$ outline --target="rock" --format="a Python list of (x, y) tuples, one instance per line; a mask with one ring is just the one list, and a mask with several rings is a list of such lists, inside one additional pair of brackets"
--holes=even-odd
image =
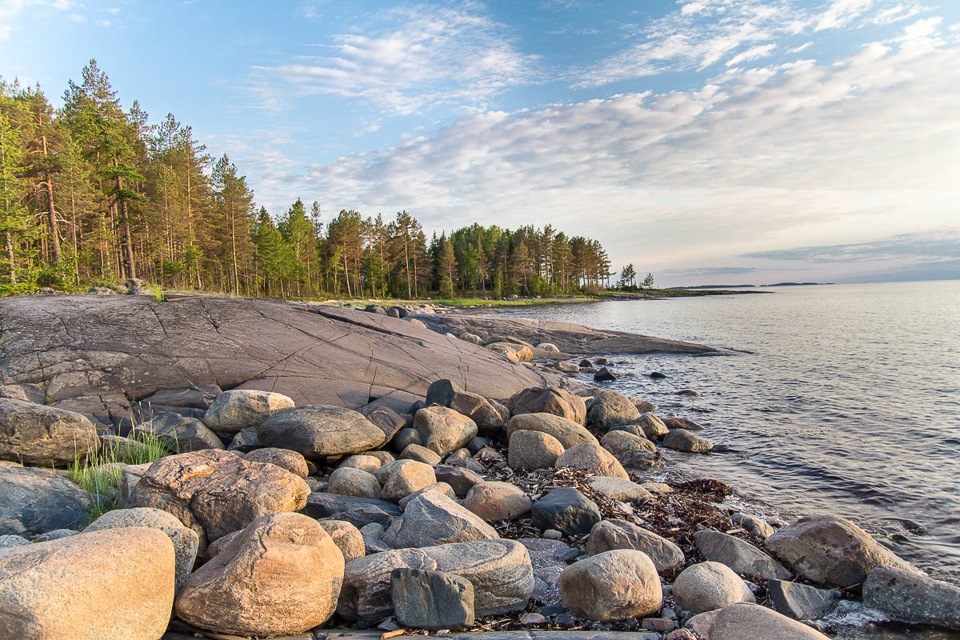
[(870, 572), (863, 586), (863, 601), (866, 606), (881, 611), (896, 620), (913, 624), (924, 624), (956, 630), (960, 630), (960, 587), (930, 578), (920, 573), (899, 567), (880, 565)]
[(836, 604), (840, 596), (840, 592), (836, 590), (824, 590), (798, 583), (779, 580), (768, 580), (764, 583), (776, 612), (797, 620), (816, 620), (826, 615)]
[(47, 532), (35, 537), (33, 541), (34, 543), (45, 542), (62, 539), (78, 535), (78, 531), (71, 529), (59, 529)]
[(653, 494), (642, 486), (629, 480), (604, 476), (592, 476), (588, 478), (588, 482), (591, 488), (609, 499), (626, 502), (634, 500), (647, 500), (653, 498)]
[(674, 571), (683, 565), (684, 555), (679, 546), (669, 540), (630, 522), (617, 519), (604, 519), (592, 527), (585, 549), (589, 555), (597, 555), (611, 550), (622, 549), (641, 551), (651, 559), (658, 573), (668, 573)]
[(310, 490), (303, 479), (275, 465), (248, 462), (231, 452), (209, 449), (162, 458), (153, 463), (141, 479), (129, 501), (130, 506), (159, 508), (171, 513), (199, 535), (201, 552), (211, 542), (224, 535), (243, 528), (262, 515), (279, 512), (298, 511), (304, 507)]
[(598, 621), (610, 621), (633, 617), (643, 617), (657, 612), (661, 607), (663, 596), (659, 577), (652, 561), (645, 553), (632, 550), (611, 550), (581, 560), (563, 570), (560, 580), (560, 590), (564, 605), (576, 615)]
[(540, 343), (536, 345), (536, 350), (544, 351), (550, 353), (560, 353), (560, 349), (553, 343), (546, 342), (544, 343)]
[(437, 562), (420, 549), (402, 549), (382, 552), (347, 562), (344, 569), (343, 584), (337, 604), (337, 614), (348, 621), (362, 620), (366, 621), (379, 620), (390, 615), (393, 611), (390, 587), (390, 576), (395, 568), (408, 568), (426, 570), (437, 570)]
[(463, 333), (459, 335), (459, 339), (472, 344), (483, 347), (484, 343), (483, 339), (475, 334), (467, 333)]
[(175, 572), (175, 552), (170, 539), (161, 531), (140, 527), (93, 532), (49, 542), (7, 549), (0, 553), (0, 638), (95, 640), (106, 638), (123, 638), (133, 640), (154, 640), (163, 635), (167, 627), (174, 598)]
[(758, 549), (750, 543), (730, 535), (718, 531), (702, 530), (695, 533), (693, 537), (697, 548), (701, 555), (707, 560), (719, 562), (729, 567), (738, 574), (763, 580), (771, 579), (786, 580), (791, 577), (791, 573), (771, 557)]
[(504, 520), (513, 520), (529, 513), (532, 506), (532, 500), (519, 488), (507, 482), (487, 481), (473, 486), (467, 494), (463, 503), (464, 507), (488, 522), (494, 522)]
[(689, 389), (683, 389), (675, 392), (675, 395), (687, 397), (701, 397), (701, 393), (697, 391)]
[(586, 416), (586, 406), (584, 400), (578, 396), (557, 387), (535, 387), (525, 389), (512, 396), (507, 403), (508, 408), (513, 416), (524, 414), (546, 413), (558, 416), (579, 424), (583, 426)]
[(130, 501), (136, 487), (142, 477), (153, 463), (145, 463), (137, 465), (124, 465), (121, 470), (120, 481), (120, 490), (118, 498), (119, 504), (125, 506), (130, 506)]
[(678, 607), (688, 612), (699, 613), (719, 609), (731, 604), (746, 602), (753, 603), (756, 599), (740, 577), (727, 566), (717, 562), (706, 561), (687, 567), (676, 579), (673, 584), (672, 594)]
[(832, 515), (803, 517), (764, 540), (767, 549), (782, 560), (800, 576), (814, 583), (830, 587), (851, 588), (862, 583), (871, 570), (883, 563), (910, 569), (910, 565), (882, 546), (858, 526), (846, 519)]
[(556, 461), (565, 450), (561, 442), (551, 435), (539, 431), (522, 430), (514, 432), (509, 438), (508, 451), (508, 463), (511, 469), (519, 471), (531, 471), (546, 468), (552, 468)]
[(377, 457), (363, 454), (358, 454), (349, 456), (340, 461), (337, 468), (353, 468), (372, 473), (383, 466), (381, 462)]
[(387, 310), (383, 306), (371, 304), (372, 305), (367, 305), (364, 309), (365, 312), (380, 315), (387, 316)]
[(628, 474), (614, 456), (597, 444), (589, 443), (582, 443), (574, 446), (566, 450), (557, 460), (554, 465), (557, 469), (566, 467), (578, 469), (592, 475), (598, 475), (624, 479), (629, 479)]
[(398, 460), (382, 467), (376, 474), (377, 478), (382, 480), (381, 498), (385, 500), (397, 501), (410, 494), (434, 483), (438, 480), (433, 467), (427, 464), (412, 460)]
[(84, 530), (84, 534), (111, 529), (124, 529), (134, 527), (141, 527), (159, 530), (169, 538), (173, 544), (175, 555), (175, 576), (177, 591), (182, 587), (193, 569), (199, 547), (199, 538), (196, 532), (186, 527), (173, 515), (163, 510), (150, 508), (133, 508), (107, 511)]
[(424, 493), (433, 491), (440, 493), (453, 500), (458, 499), (452, 487), (445, 482), (436, 482), (412, 493), (400, 499), (398, 505), (401, 510), (405, 509), (407, 504), (412, 500)]
[(554, 529), (568, 536), (582, 535), (588, 533), (595, 524), (601, 520), (600, 511), (596, 504), (584, 496), (574, 488), (562, 487), (553, 490), (545, 496), (535, 502), (531, 510), (532, 524), (542, 530)]
[(434, 470), (437, 481), (446, 483), (451, 486), (454, 491), (456, 496), (461, 498), (465, 497), (471, 488), (476, 485), (486, 481), (484, 477), (469, 469), (444, 465), (435, 465)]
[(446, 456), (443, 461), (446, 466), (450, 466), (459, 467), (479, 473), (483, 473), (486, 467), (473, 457), (468, 449), (464, 447), (453, 452)]
[(693, 616), (688, 619), (684, 626), (695, 632), (698, 639), (703, 638), (710, 639), (710, 630), (715, 619), (721, 609), (714, 609), (716, 610), (707, 611)]
[(160, 437), (170, 443), (168, 447), (172, 452), (183, 453), (205, 449), (225, 449), (224, 445), (220, 438), (199, 419), (169, 412), (157, 414), (149, 421), (133, 427), (131, 434), (147, 433)]
[(569, 373), (579, 373), (579, 367), (575, 364), (571, 362), (567, 361), (558, 361), (554, 363), (555, 368), (562, 372)]
[(678, 429), (684, 429), (696, 431), (702, 430), (703, 426), (687, 418), (675, 416), (670, 416), (670, 417), (662, 419), (667, 428), (671, 430)]
[(0, 549), (3, 549), (16, 547), (30, 545), (31, 541), (21, 536), (12, 534), (0, 535)]
[(309, 495), (302, 513), (313, 518), (327, 518), (348, 521), (359, 529), (371, 523), (376, 523), (384, 527), (389, 526), (393, 520), (401, 515), (399, 507), (394, 503), (379, 499), (374, 499), (315, 492)]
[(387, 451), (381, 450), (377, 450), (373, 451), (367, 451), (364, 455), (377, 458), (381, 463), (381, 467), (385, 465), (395, 461), (396, 459), (394, 455)]
[(451, 409), (441, 406), (430, 406), (417, 411), (414, 420), (414, 429), (419, 433), (423, 445), (444, 456), (462, 447), (478, 433), (477, 425), (473, 420)]
[(381, 497), (381, 486), (373, 474), (358, 469), (339, 467), (331, 473), (327, 489), (328, 493), (340, 495), (377, 499)]
[(683, 452), (700, 453), (709, 453), (713, 448), (712, 443), (708, 440), (686, 430), (674, 430), (668, 432), (663, 439), (663, 445), (668, 448)]
[(425, 492), (405, 505), (403, 516), (394, 522), (384, 534), (381, 541), (392, 548), (417, 548), (441, 544), (498, 538), (496, 531), (479, 517), (448, 497), (437, 492)]
[(657, 416), (651, 413), (641, 413), (636, 423), (641, 429), (646, 437), (651, 440), (658, 439), (667, 435), (669, 431), (661, 419)]
[(387, 406), (377, 405), (369, 405), (362, 407), (361, 413), (373, 424), (382, 430), (386, 441), (389, 441), (402, 429), (409, 423), (410, 417), (401, 415)]
[(325, 622), (334, 612), (344, 576), (344, 558), (331, 538), (315, 520), (297, 513), (277, 513), (256, 518), (214, 558), (191, 575), (176, 601), (175, 611), (178, 618), (198, 627), (219, 633), (246, 636), (278, 636), (302, 633)]
[(622, 430), (611, 430), (602, 437), (601, 444), (605, 449), (615, 456), (631, 451), (647, 451), (656, 452), (656, 447), (653, 442), (644, 437)]
[(263, 446), (259, 440), (258, 427), (248, 427), (241, 430), (234, 435), (227, 447), (228, 451), (233, 451), (239, 453), (247, 453)]
[(759, 605), (738, 603), (725, 606), (715, 616), (710, 627), (710, 640), (742, 640), (746, 638), (762, 638), (766, 640), (829, 640), (827, 636), (805, 625)]
[(676, 628), (676, 624), (673, 619), (665, 618), (645, 618), (642, 622), (641, 627), (646, 630), (660, 632), (666, 632), (674, 630)]
[(484, 398), (478, 394), (463, 391), (459, 391), (454, 393), (449, 405), (450, 408), (471, 419), (477, 426), (480, 432), (496, 434), (503, 428), (510, 416), (509, 412), (506, 407), (495, 401)]
[(651, 379), (665, 379), (669, 376), (661, 372), (658, 371), (654, 371), (649, 374), (648, 374)]
[(593, 377), (594, 381), (601, 382), (615, 381), (615, 380), (619, 379), (620, 375), (613, 372), (608, 367), (604, 366), (595, 373)]
[[(48, 466), (71, 463), (96, 451), (100, 445), (95, 425), (86, 417), (74, 412), (10, 398), (0, 398), (0, 459), (38, 466)], [(3, 349), (7, 348), (6, 338)]]
[(362, 535), (357, 527), (347, 521), (337, 520), (317, 520), (318, 524), (322, 527), (343, 555), (345, 562), (365, 556), (365, 547)]
[(461, 576), (469, 580), (474, 586), (476, 616), (486, 616), (499, 615), (524, 609), (534, 589), (534, 578), (529, 554), (524, 546), (517, 541), (497, 539), (439, 545), (423, 549), (426, 555), (435, 561), (437, 570)]
[(401, 452), (408, 446), (412, 444), (421, 445), (422, 441), (419, 433), (411, 427), (399, 429), (391, 441), (391, 445), (396, 452)]
[(587, 414), (586, 423), (608, 431), (613, 426), (623, 424), (630, 424), (639, 420), (640, 414), (631, 400), (626, 396), (618, 392), (604, 390), (598, 392), (594, 397)]
[(635, 397), (630, 397), (631, 401), (633, 402), (637, 409), (641, 414), (646, 413), (651, 413), (657, 411), (658, 407), (651, 403)]
[(397, 620), (405, 627), (435, 630), (444, 629), (456, 629), (472, 625), (474, 621), (474, 586), (465, 578), (447, 573), (404, 568), (396, 568), (391, 573), (391, 598)]
[(213, 430), (228, 433), (236, 433), (247, 427), (256, 427), (272, 415), (295, 406), (294, 401), (288, 396), (278, 393), (248, 389), (239, 389), (220, 393), (204, 414), (203, 422)]
[(642, 472), (658, 469), (666, 465), (661, 453), (657, 451), (636, 450), (623, 452), (617, 458), (624, 468), (631, 471)]
[(417, 444), (409, 444), (399, 454), (399, 459), (406, 459), (415, 460), (430, 465), (439, 464), (442, 460), (441, 456), (432, 450)]
[(57, 474), (37, 468), (13, 466), (0, 466), (0, 534), (8, 534), (34, 536), (61, 528), (79, 529), (89, 521), (89, 510), (94, 504), (90, 494)]
[(427, 406), (434, 404), (444, 407), (449, 407), (455, 394), (464, 391), (457, 383), (449, 379), (440, 379), (431, 383), (426, 392), (424, 404)]
[(314, 405), (291, 409), (268, 418), (258, 427), (258, 438), (263, 445), (294, 450), (311, 459), (364, 452), (381, 446), (386, 440), (384, 433), (357, 411), (326, 405)]
[(290, 472), (304, 479), (309, 476), (309, 469), (306, 461), (303, 455), (293, 450), (270, 447), (266, 447), (249, 452), (244, 455), (245, 459), (250, 462), (255, 462), (273, 464)]
[(598, 443), (597, 439), (585, 428), (577, 423), (555, 415), (544, 413), (519, 414), (510, 419), (507, 429), (508, 438), (518, 431), (527, 430), (545, 433), (557, 439), (566, 449), (581, 443)]
[(731, 520), (734, 524), (755, 535), (764, 539), (775, 533), (775, 529), (764, 520), (756, 516), (745, 513), (735, 513), (731, 515)]

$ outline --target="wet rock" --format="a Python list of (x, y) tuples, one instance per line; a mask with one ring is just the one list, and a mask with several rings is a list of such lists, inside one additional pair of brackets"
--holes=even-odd
[(590, 487), (604, 496), (613, 500), (628, 502), (634, 500), (645, 500), (653, 498), (653, 494), (642, 486), (629, 480), (625, 480), (620, 478), (614, 478), (603, 476), (592, 476), (587, 479)]
[(423, 445), (439, 454), (444, 456), (462, 447), (478, 433), (477, 425), (473, 420), (451, 409), (441, 406), (429, 406), (416, 412), (414, 420), (414, 428), (419, 434)]
[(509, 437), (508, 452), (508, 464), (512, 469), (520, 471), (531, 471), (546, 468), (552, 468), (557, 459), (562, 455), (565, 449), (561, 442), (551, 435), (539, 431), (521, 430), (515, 432)]
[(587, 414), (587, 424), (606, 430), (616, 425), (635, 423), (641, 415), (633, 403), (627, 396), (617, 392), (604, 390), (597, 393), (594, 397)]
[(910, 565), (882, 546), (861, 528), (848, 520), (834, 515), (804, 517), (767, 538), (765, 542), (767, 549), (782, 560), (800, 576), (814, 583), (830, 587), (850, 588), (862, 583), (871, 570), (882, 564), (910, 568)]
[(513, 416), (524, 414), (546, 413), (558, 416), (579, 424), (583, 426), (586, 416), (586, 404), (582, 398), (558, 387), (536, 387), (525, 389), (513, 395), (507, 403), (508, 408)]
[(667, 435), (669, 431), (661, 419), (657, 416), (651, 413), (642, 413), (637, 420), (636, 423), (641, 429), (646, 437), (651, 440), (659, 439)]
[(5, 638), (69, 638), (73, 640), (98, 640), (104, 638), (124, 638), (132, 640), (154, 640), (162, 636), (167, 627), (174, 598), (175, 572), (175, 557), (173, 544), (164, 532), (146, 528), (128, 528), (92, 532), (50, 542), (7, 549), (0, 553), (0, 633)]
[(560, 589), (564, 605), (576, 615), (598, 621), (609, 621), (632, 617), (643, 617), (657, 612), (661, 607), (663, 596), (659, 577), (652, 561), (645, 553), (632, 550), (612, 550), (583, 559), (565, 569), (560, 579)]
[(577, 423), (555, 415), (544, 413), (519, 414), (510, 419), (507, 428), (508, 438), (518, 431), (527, 430), (545, 433), (554, 437), (567, 449), (580, 443), (598, 443), (597, 439), (585, 428)]
[(396, 501), (418, 490), (437, 482), (437, 478), (433, 467), (427, 464), (412, 460), (398, 460), (382, 467), (376, 473), (376, 478), (381, 480), (382, 485), (381, 498), (385, 500)]
[(647, 375), (653, 379), (665, 379), (669, 376), (661, 372), (657, 371), (654, 371)]
[(0, 460), (9, 460), (29, 465), (46, 466), (71, 463), (96, 451), (100, 445), (95, 426), (86, 416), (74, 412), (10, 398), (0, 398)]
[(725, 606), (715, 616), (710, 627), (710, 640), (742, 640), (746, 638), (762, 638), (766, 640), (829, 640), (827, 636), (803, 624), (764, 607), (755, 604), (743, 603)]
[(381, 541), (392, 548), (417, 548), (442, 544), (498, 538), (496, 531), (479, 517), (448, 497), (437, 492), (426, 492), (406, 504), (402, 517), (395, 521), (384, 534)]
[(333, 494), (377, 499), (381, 497), (381, 486), (373, 474), (358, 469), (341, 467), (333, 471), (330, 475), (327, 492)]
[(650, 559), (658, 572), (671, 572), (681, 567), (684, 561), (684, 554), (678, 545), (633, 523), (617, 519), (605, 519), (598, 523), (591, 529), (586, 548), (588, 554), (595, 555), (617, 549), (626, 549), (644, 552)]
[(396, 568), (391, 573), (391, 599), (397, 620), (405, 627), (435, 630), (444, 629), (456, 629), (472, 625), (474, 621), (474, 591), (472, 583), (463, 577), (441, 572), (402, 568)]
[(297, 513), (277, 513), (255, 519), (214, 558), (191, 575), (176, 601), (175, 611), (178, 618), (199, 627), (220, 633), (247, 636), (278, 636), (302, 633), (325, 622), (334, 613), (345, 571), (343, 555), (323, 528), (313, 519)]
[(247, 427), (256, 427), (269, 417), (277, 413), (295, 406), (294, 401), (286, 395), (265, 391), (246, 389), (239, 389), (220, 393), (204, 414), (203, 421), (212, 430), (227, 433), (236, 433)]
[(825, 590), (794, 582), (789, 582), (782, 580), (767, 580), (765, 585), (774, 607), (777, 612), (797, 620), (816, 620), (826, 615), (836, 604), (840, 596), (840, 592), (836, 590)]
[(134, 527), (141, 527), (159, 530), (171, 539), (175, 553), (175, 573), (177, 590), (181, 588), (193, 569), (199, 547), (199, 538), (196, 532), (186, 527), (175, 517), (166, 511), (150, 508), (133, 508), (108, 511), (92, 523), (84, 530), (84, 534), (111, 529), (124, 529)]
[(663, 437), (663, 445), (668, 448), (683, 452), (698, 453), (708, 453), (714, 448), (710, 441), (695, 434), (689, 431), (681, 429), (670, 431)]
[(734, 524), (755, 535), (764, 539), (775, 533), (775, 529), (763, 519), (751, 514), (743, 513), (735, 513), (731, 515), (731, 520)]
[(365, 556), (365, 547), (362, 535), (356, 526), (346, 521), (332, 520), (318, 520), (318, 524), (323, 528), (343, 555), (345, 562)]
[(166, 412), (155, 415), (150, 421), (134, 426), (131, 434), (147, 433), (161, 437), (170, 443), (168, 448), (173, 452), (182, 453), (211, 448), (220, 449), (226, 448), (220, 438), (199, 419), (181, 415), (177, 413)]
[(495, 522), (503, 520), (513, 520), (529, 513), (532, 506), (532, 500), (519, 488), (507, 482), (487, 481), (473, 486), (467, 494), (463, 502), (464, 507), (488, 522)]
[(309, 474), (308, 464), (303, 455), (295, 451), (270, 447), (253, 450), (243, 456), (248, 462), (255, 462), (273, 464), (288, 471), (302, 478), (307, 478)]
[(683, 389), (675, 392), (675, 395), (687, 397), (701, 397), (701, 393), (697, 391), (689, 389)]
[(599, 382), (605, 382), (614, 381), (619, 379), (620, 375), (613, 372), (607, 367), (603, 367), (595, 373), (593, 377), (594, 381)]
[(674, 581), (672, 594), (678, 607), (688, 612), (699, 613), (719, 609), (731, 604), (747, 602), (751, 603), (755, 602), (755, 597), (740, 577), (724, 564), (708, 561), (688, 566)]
[(57, 474), (37, 468), (13, 466), (0, 466), (0, 534), (35, 536), (46, 532), (64, 528), (79, 529), (89, 521), (88, 511), (93, 507), (93, 499), (89, 493)]
[(339, 407), (323, 405), (312, 405), (288, 410), (270, 417), (260, 424), (258, 431), (259, 440), (265, 446), (276, 447), (294, 450), (311, 459), (364, 452), (378, 447), (386, 441), (383, 431), (368, 420), (359, 412)]
[(893, 619), (909, 623), (931, 625), (960, 631), (960, 587), (930, 578), (920, 573), (899, 567), (882, 565), (872, 569), (863, 586), (863, 600), (865, 605), (889, 615)]
[(749, 543), (733, 536), (718, 531), (702, 530), (694, 533), (694, 539), (697, 549), (706, 560), (719, 562), (729, 567), (735, 572), (739, 574), (763, 580), (767, 579), (788, 580), (791, 576), (790, 572), (772, 558)]
[(542, 530), (553, 529), (569, 536), (582, 535), (588, 533), (595, 524), (601, 520), (600, 511), (596, 504), (574, 488), (562, 487), (553, 490), (533, 504), (531, 511), (533, 525)]
[(624, 479), (629, 479), (628, 474), (616, 458), (598, 444), (590, 443), (582, 443), (569, 448), (556, 460), (554, 467), (559, 468), (568, 467), (578, 469), (592, 475), (598, 475)]

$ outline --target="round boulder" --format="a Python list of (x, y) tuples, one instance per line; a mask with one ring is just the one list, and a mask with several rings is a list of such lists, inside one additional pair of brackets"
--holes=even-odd
[(656, 451), (656, 445), (646, 438), (627, 431), (618, 429), (610, 431), (603, 436), (601, 440), (601, 445), (616, 457), (630, 451)]
[(257, 449), (245, 454), (244, 457), (247, 461), (272, 464), (287, 470), (304, 479), (309, 476), (309, 470), (307, 462), (303, 455), (295, 451), (285, 449), (270, 447)]
[(272, 415), (295, 406), (292, 399), (282, 394), (264, 391), (247, 389), (227, 391), (220, 393), (204, 414), (203, 421), (207, 426), (216, 431), (228, 433), (236, 433), (247, 427), (255, 427)]
[(587, 534), (595, 524), (601, 520), (601, 516), (598, 506), (574, 488), (562, 487), (552, 491), (534, 503), (531, 512), (533, 525), (542, 530), (553, 529), (570, 536)]
[(658, 572), (668, 572), (678, 569), (684, 563), (684, 554), (678, 545), (654, 533), (627, 521), (616, 519), (604, 519), (592, 528), (585, 548), (589, 555), (596, 555), (618, 549), (628, 549), (643, 552), (650, 558)]
[(365, 544), (361, 533), (358, 528), (349, 522), (340, 520), (318, 520), (318, 524), (326, 531), (343, 555), (346, 562), (365, 556)]
[(443, 456), (463, 447), (478, 433), (477, 424), (469, 418), (452, 409), (441, 406), (429, 406), (416, 412), (413, 428), (420, 434), (421, 441), (424, 446)]
[(604, 429), (608, 429), (616, 425), (633, 423), (640, 417), (640, 413), (630, 398), (619, 392), (604, 390), (598, 392), (594, 397), (587, 414), (586, 423)]
[(514, 416), (508, 423), (507, 430), (508, 438), (516, 432), (525, 430), (536, 431), (550, 435), (557, 439), (563, 445), (564, 449), (586, 442), (593, 443), (598, 443), (597, 439), (582, 425), (562, 417), (546, 413), (531, 413)]
[(258, 428), (258, 437), (262, 445), (294, 450), (311, 459), (364, 452), (381, 446), (386, 440), (384, 432), (358, 412), (340, 407), (321, 405), (314, 405), (291, 409), (268, 418)]
[(532, 500), (519, 488), (507, 482), (487, 481), (473, 486), (467, 494), (463, 502), (463, 506), (488, 522), (516, 519), (528, 513), (532, 506)]
[(766, 640), (828, 640), (828, 636), (800, 622), (793, 620), (770, 609), (755, 604), (743, 603), (729, 605), (722, 608), (713, 619), (710, 629), (710, 640), (741, 640), (745, 638), (762, 638)]
[(668, 432), (663, 438), (663, 446), (677, 451), (695, 453), (709, 453), (713, 448), (712, 443), (708, 440), (697, 435), (691, 431), (680, 429), (676, 429)]
[(586, 404), (582, 398), (562, 389), (555, 387), (533, 387), (521, 391), (512, 396), (507, 403), (508, 408), (513, 416), (531, 413), (545, 413), (559, 416), (583, 426), (586, 416)]
[(629, 476), (617, 459), (598, 444), (590, 443), (582, 443), (574, 446), (566, 450), (556, 461), (554, 467), (559, 468), (569, 467), (581, 470), (591, 475), (597, 475), (625, 479), (629, 479)]
[(543, 432), (527, 430), (516, 431), (509, 437), (508, 454), (508, 464), (513, 470), (528, 471), (553, 467), (556, 461), (564, 452), (564, 445), (553, 436)]
[(376, 499), (381, 498), (381, 486), (374, 475), (365, 471), (349, 467), (340, 467), (333, 471), (329, 478), (327, 492), (333, 494)]
[(565, 568), (560, 577), (560, 592), (564, 606), (579, 616), (598, 621), (610, 621), (633, 617), (649, 616), (660, 609), (663, 597), (659, 575), (651, 559), (643, 552), (632, 550), (612, 550), (583, 559)]
[(688, 566), (674, 581), (672, 593), (677, 606), (683, 610), (695, 613), (700, 613), (722, 608), (728, 605), (746, 602), (751, 603), (756, 602), (753, 594), (740, 577), (724, 564), (708, 561)]
[(82, 414), (16, 399), (0, 398), (0, 460), (9, 460), (35, 466), (51, 466), (55, 464), (66, 464), (85, 457), (98, 449), (100, 445), (96, 428), (90, 420)]

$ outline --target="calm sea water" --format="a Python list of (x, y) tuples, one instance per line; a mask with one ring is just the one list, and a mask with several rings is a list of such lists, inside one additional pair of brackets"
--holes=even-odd
[[(836, 513), (854, 519), (902, 556), (940, 578), (960, 585), (960, 281), (772, 288), (769, 293), (656, 301), (630, 301), (525, 309), (511, 315), (565, 321), (701, 343), (726, 350), (730, 355), (701, 357), (665, 355), (614, 357), (622, 377), (609, 387), (657, 403), (660, 415), (678, 415), (693, 419), (708, 429), (701, 433), (730, 451), (706, 456), (669, 453), (670, 462), (687, 473), (724, 480), (768, 514), (788, 520), (807, 513)], [(699, 399), (676, 396), (682, 388), (701, 392)], [(666, 380), (650, 379), (652, 370), (667, 374)]]

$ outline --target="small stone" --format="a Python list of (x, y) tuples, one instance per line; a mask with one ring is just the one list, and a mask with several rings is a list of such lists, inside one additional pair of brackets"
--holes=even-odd
[(327, 491), (332, 494), (351, 496), (376, 499), (381, 497), (381, 486), (374, 475), (365, 471), (349, 467), (341, 467), (333, 471), (330, 476)]
[(520, 616), (520, 623), (525, 626), (534, 626), (546, 623), (547, 619), (543, 614), (530, 612), (529, 613), (525, 613)]
[(615, 373), (605, 366), (604, 366), (595, 373), (593, 377), (594, 381), (601, 382), (605, 382), (614, 381), (619, 379), (620, 375)]
[(730, 519), (733, 523), (747, 531), (764, 539), (775, 533), (775, 529), (763, 519), (753, 515), (741, 512), (732, 514)]
[(676, 628), (676, 624), (673, 620), (666, 618), (644, 618), (641, 624), (641, 627), (646, 630), (660, 632), (667, 632)]
[(781, 580), (766, 580), (765, 585), (774, 607), (777, 612), (797, 620), (814, 620), (825, 616), (836, 604), (840, 596), (840, 592), (836, 590), (825, 590), (798, 583)]
[(708, 453), (713, 449), (713, 445), (710, 441), (695, 434), (687, 430), (680, 429), (670, 431), (663, 437), (663, 445), (668, 448), (683, 452), (698, 453)]

